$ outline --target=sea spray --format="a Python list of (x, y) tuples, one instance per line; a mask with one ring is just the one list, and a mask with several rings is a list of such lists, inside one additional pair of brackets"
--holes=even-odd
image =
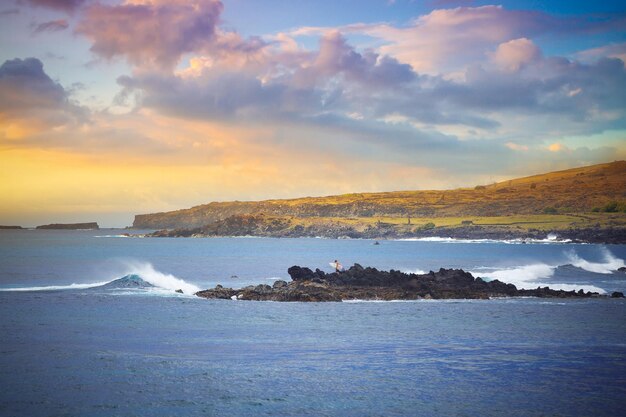
[(526, 284), (532, 281), (543, 278), (549, 278), (553, 276), (557, 266), (554, 266), (541, 263), (526, 265), (499, 270), (495, 270), (491, 272), (473, 273), (473, 274), (481, 277), (513, 284), (517, 286)]
[(401, 269), (401, 272), (409, 274), (413, 274), (422, 275), (427, 274), (427, 272), (423, 270), (419, 269)]
[(143, 261), (131, 260), (122, 260), (120, 266), (115, 267), (110, 280), (88, 283), (75, 283), (63, 285), (0, 288), (0, 291), (47, 291), (70, 290), (78, 290), (94, 288), (104, 286), (113, 282), (121, 277), (134, 275), (138, 276), (145, 281), (157, 287), (156, 289), (145, 288), (144, 291), (153, 292), (158, 293), (160, 289), (170, 291), (182, 290), (184, 294), (194, 294), (200, 290), (200, 288), (173, 275), (161, 272), (155, 269), (151, 263)]
[(605, 247), (603, 247), (599, 250), (602, 252), (604, 262), (597, 262), (599, 263), (590, 262), (580, 257), (573, 249), (566, 252), (566, 255), (571, 265), (585, 270), (591, 272), (602, 274), (610, 274), (622, 267), (626, 266), (623, 260), (616, 257)]
[(554, 264), (536, 263), (500, 269), (493, 269), (487, 272), (479, 271), (472, 271), (472, 274), (488, 280), (497, 280), (508, 283), (514, 284), (517, 288), (524, 289), (530, 289), (547, 286), (554, 289), (560, 289), (568, 291), (575, 290), (593, 291), (594, 292), (605, 293), (605, 290), (595, 285), (584, 285), (572, 283), (542, 282), (541, 280), (551, 279), (559, 267), (563, 267), (569, 265), (592, 273), (605, 274), (611, 274), (619, 268), (624, 266), (624, 260), (617, 258), (605, 247), (600, 248), (602, 256), (603, 262), (592, 262), (583, 258), (572, 249), (564, 252), (564, 258), (562, 262)]
[(157, 287), (175, 291), (180, 289), (186, 294), (193, 294), (201, 290), (200, 288), (186, 281), (171, 274), (161, 272), (155, 269), (151, 263), (143, 261), (124, 261), (126, 267), (126, 271), (125, 275), (137, 275), (145, 281), (150, 283)]

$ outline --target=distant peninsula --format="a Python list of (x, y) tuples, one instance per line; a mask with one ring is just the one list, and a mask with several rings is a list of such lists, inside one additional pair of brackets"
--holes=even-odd
[(36, 229), (55, 230), (98, 230), (99, 226), (97, 222), (90, 222), (88, 223), (83, 223), (61, 224), (57, 224), (59, 223), (54, 224), (42, 225), (36, 227)]
[[(554, 290), (547, 287), (526, 290), (517, 288), (512, 284), (507, 284), (497, 280), (489, 281), (474, 277), (469, 273), (459, 269), (443, 269), (425, 274), (409, 274), (394, 270), (384, 271), (356, 264), (347, 270), (340, 272), (326, 273), (318, 269), (314, 271), (306, 267), (294, 266), (288, 269), (292, 282), (277, 280), (272, 286), (264, 284), (237, 289), (225, 288), (219, 285), (214, 288), (197, 292), (196, 295), (202, 298), (267, 301), (289, 301), (312, 302), (358, 300), (387, 300), (450, 299), (484, 299), (504, 297), (578, 298), (601, 297), (596, 292)], [(623, 292), (614, 292), (609, 297), (616, 298), (623, 298)]]
[(22, 226), (14, 225), (0, 225), (0, 230), (16, 230), (23, 229), (23, 227)]
[(445, 237), (467, 239), (544, 239), (551, 234), (565, 240), (598, 243), (626, 243), (626, 160), (590, 166), (537, 175), (468, 188), (449, 190), (407, 191), (349, 194), (335, 196), (246, 202), (217, 202), (171, 212), (136, 215), (133, 228), (158, 230), (150, 237), (186, 237), (241, 236), (353, 238), (390, 239), (399, 238)]

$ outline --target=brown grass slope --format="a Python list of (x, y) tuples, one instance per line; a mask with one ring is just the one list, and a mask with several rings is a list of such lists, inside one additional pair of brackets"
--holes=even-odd
[(133, 227), (153, 229), (198, 227), (236, 215), (263, 213), (276, 216), (313, 217), (398, 217), (429, 218), (471, 216), (505, 216), (543, 213), (547, 209), (565, 213), (584, 213), (613, 201), (622, 202), (626, 200), (626, 160), (554, 172), (505, 181), (489, 185), (449, 190), (406, 191), (350, 194), (324, 197), (311, 197), (292, 199), (251, 202), (215, 202), (186, 209), (162, 213), (136, 215)]

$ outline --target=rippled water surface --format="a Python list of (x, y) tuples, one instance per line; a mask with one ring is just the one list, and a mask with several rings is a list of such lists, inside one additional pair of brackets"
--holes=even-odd
[[(0, 416), (188, 416), (307, 415), (347, 416), (486, 415), (621, 416), (626, 395), (626, 302), (614, 299), (559, 300), (511, 299), (477, 301), (448, 301), (329, 303), (285, 303), (208, 300), (173, 293), (173, 287), (184, 284), (203, 289), (218, 282), (234, 286), (264, 282), (273, 277), (286, 278), (286, 267), (297, 264), (322, 267), (334, 258), (387, 269), (424, 270), (456, 266), (490, 275), (508, 271), (515, 282), (591, 286), (607, 291), (625, 290), (624, 276), (616, 271), (626, 254), (623, 246), (539, 244), (412, 242), (384, 242), (307, 239), (153, 239), (101, 238), (107, 232), (21, 232), (0, 233), (0, 296)], [(154, 290), (101, 290), (88, 287), (132, 272), (158, 284)], [(44, 290), (40, 287), (64, 288), (73, 283), (69, 290)]]

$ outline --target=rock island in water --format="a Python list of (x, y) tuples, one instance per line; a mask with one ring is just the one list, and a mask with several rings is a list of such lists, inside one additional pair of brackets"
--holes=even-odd
[[(554, 290), (547, 287), (534, 289), (518, 289), (512, 284), (507, 284), (497, 280), (486, 281), (460, 269), (443, 269), (425, 274), (404, 273), (396, 270), (382, 271), (357, 264), (341, 272), (326, 273), (318, 269), (314, 271), (305, 267), (293, 266), (287, 270), (292, 280), (288, 282), (281, 280), (274, 282), (273, 286), (264, 284), (237, 289), (228, 288), (218, 285), (214, 288), (197, 292), (196, 295), (203, 298), (269, 301), (290, 301), (311, 302), (357, 300), (388, 300), (447, 299), (487, 299), (495, 297), (540, 297), (569, 298), (600, 297), (600, 294), (594, 292)], [(613, 293), (611, 297), (623, 297), (623, 293)]]

